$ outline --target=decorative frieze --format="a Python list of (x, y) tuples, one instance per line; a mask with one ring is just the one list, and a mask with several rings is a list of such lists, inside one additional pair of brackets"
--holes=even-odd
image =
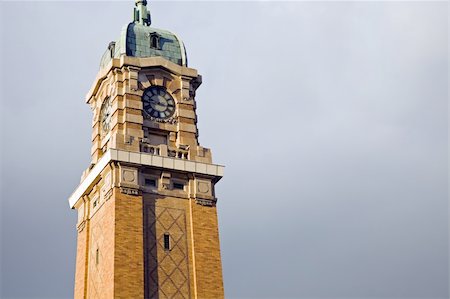
[(123, 187), (120, 187), (120, 192), (127, 195), (139, 195), (139, 189)]
[(145, 118), (155, 122), (161, 123), (176, 124), (178, 123), (178, 119), (176, 117), (172, 117), (165, 119), (157, 118), (149, 116), (145, 116), (147, 117)]
[(204, 206), (208, 206), (212, 207), (216, 205), (216, 200), (214, 199), (206, 199), (196, 198), (195, 200), (196, 204), (198, 204)]

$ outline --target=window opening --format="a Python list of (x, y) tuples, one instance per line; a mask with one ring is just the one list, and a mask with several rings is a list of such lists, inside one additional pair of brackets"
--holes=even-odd
[(150, 34), (150, 47), (156, 49), (160, 49), (160, 38), (158, 34), (157, 33), (154, 33)]
[(97, 247), (96, 252), (96, 258), (95, 256), (96, 261), (96, 265), (98, 265), (99, 261), (99, 250)]
[(156, 187), (156, 180), (154, 179), (145, 178), (145, 185), (147, 186)]
[(110, 52), (110, 57), (113, 58), (114, 58), (115, 48), (115, 42), (110, 42), (108, 46), (108, 48)]
[(170, 250), (170, 237), (168, 233), (165, 233), (164, 236), (164, 249), (166, 250)]
[(180, 190), (184, 190), (184, 185), (185, 184), (181, 183), (174, 182), (173, 184), (173, 188), (176, 189)]

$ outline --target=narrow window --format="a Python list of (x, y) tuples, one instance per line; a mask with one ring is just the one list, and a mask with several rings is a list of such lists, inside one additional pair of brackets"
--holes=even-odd
[(158, 48), (158, 40), (157, 36), (152, 36), (151, 39), (151, 47), (154, 48)]
[(184, 190), (184, 184), (175, 182), (173, 184), (173, 188), (179, 190)]
[(151, 33), (150, 36), (150, 47), (156, 49), (160, 49), (160, 36), (156, 33)]
[(99, 250), (97, 247), (96, 251), (96, 255), (95, 257), (96, 263), (97, 266), (99, 262)]
[(155, 179), (151, 179), (145, 178), (145, 185), (147, 186), (156, 187), (156, 181)]
[(170, 250), (170, 237), (168, 233), (165, 233), (164, 236), (164, 250)]
[(108, 46), (108, 48), (110, 52), (110, 57), (113, 58), (114, 58), (115, 48), (115, 42), (110, 42)]

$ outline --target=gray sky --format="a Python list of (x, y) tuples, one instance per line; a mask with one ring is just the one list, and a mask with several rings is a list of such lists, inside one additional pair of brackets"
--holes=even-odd
[[(197, 93), (200, 142), (213, 150), (214, 162), (226, 165), (226, 176), (217, 186), (221, 244), (226, 296), (233, 298), (448, 298), (449, 274), (448, 241), (448, 103), (448, 7), (446, 2), (176, 2), (150, 2), (153, 26), (176, 32), (185, 41), (190, 65), (203, 74), (203, 83)], [(101, 55), (110, 41), (118, 37), (121, 27), (131, 20), (133, 1), (123, 2), (0, 2), (1, 46), (1, 266), (2, 298), (67, 298), (72, 297), (76, 248), (75, 211), (69, 210), (67, 200), (89, 162), (91, 112), (84, 98), (97, 73)]]

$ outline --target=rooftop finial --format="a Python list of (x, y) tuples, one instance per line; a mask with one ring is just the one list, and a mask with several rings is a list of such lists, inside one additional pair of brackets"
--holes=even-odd
[(138, 23), (143, 25), (150, 26), (151, 24), (151, 20), (150, 13), (147, 8), (146, 6), (148, 1), (144, 0), (135, 0), (135, 4), (136, 6), (134, 9), (134, 21)]

